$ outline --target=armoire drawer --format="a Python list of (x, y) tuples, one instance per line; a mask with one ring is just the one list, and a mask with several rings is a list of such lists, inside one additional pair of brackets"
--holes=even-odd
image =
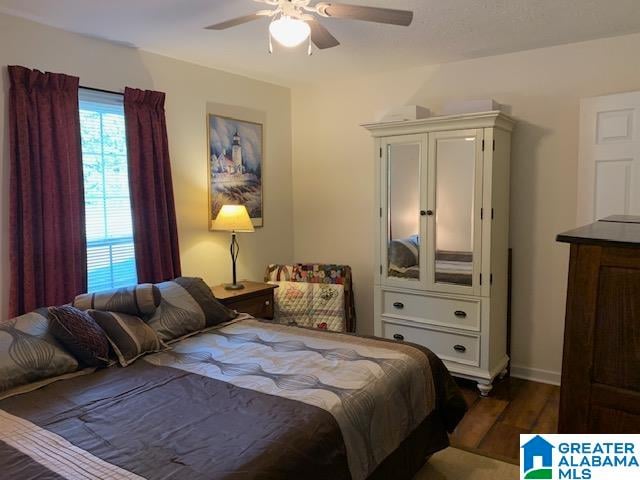
[(405, 293), (399, 293), (391, 291), (383, 291), (383, 307), (382, 316), (394, 316), (394, 317), (437, 325), (455, 328), (461, 328), (476, 331), (480, 331), (481, 300), (447, 298)]
[(469, 336), (416, 327), (395, 324), (383, 321), (383, 334), (385, 338), (409, 342), (419, 344), (428, 348), (436, 354), (441, 359), (468, 365), (476, 366), (480, 366), (480, 338), (475, 336)]

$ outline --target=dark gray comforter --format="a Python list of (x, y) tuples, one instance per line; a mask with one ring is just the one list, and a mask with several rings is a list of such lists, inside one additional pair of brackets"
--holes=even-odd
[(149, 356), (127, 368), (110, 368), (93, 374), (51, 384), (36, 391), (0, 401), (0, 477), (15, 479), (184, 479), (188, 480), (258, 478), (348, 479), (374, 476), (382, 463), (387, 469), (398, 451), (414, 448), (420, 442), (419, 454), (432, 453), (447, 446), (446, 430), (451, 430), (465, 412), (464, 403), (443, 364), (431, 353), (415, 346), (280, 326), (252, 321), (243, 321), (177, 343), (172, 351)]

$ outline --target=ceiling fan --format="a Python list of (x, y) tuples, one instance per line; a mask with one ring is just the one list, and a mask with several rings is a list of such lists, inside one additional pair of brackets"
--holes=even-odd
[(296, 47), (309, 38), (309, 56), (312, 52), (312, 42), (318, 49), (327, 49), (341, 44), (313, 15), (329, 18), (336, 18), (365, 21), (402, 26), (409, 26), (413, 19), (413, 12), (402, 10), (325, 2), (320, 2), (310, 6), (311, 0), (253, 0), (257, 2), (276, 7), (222, 22), (205, 27), (210, 30), (223, 30), (266, 17), (272, 19), (269, 28), (269, 53), (273, 51), (272, 38), (285, 47)]

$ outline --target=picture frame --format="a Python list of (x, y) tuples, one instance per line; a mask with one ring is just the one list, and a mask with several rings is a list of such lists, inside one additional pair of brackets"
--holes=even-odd
[(264, 226), (263, 184), (264, 144), (264, 127), (262, 123), (243, 120), (209, 112), (207, 116), (208, 182), (208, 218), (209, 230), (212, 230), (212, 224), (223, 204), (244, 205), (247, 209), (255, 229)]

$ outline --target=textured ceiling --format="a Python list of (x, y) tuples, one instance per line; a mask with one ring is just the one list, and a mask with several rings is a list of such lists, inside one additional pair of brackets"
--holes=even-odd
[(327, 78), (460, 60), (630, 33), (640, 32), (640, 0), (345, 0), (349, 3), (414, 10), (416, 19), (410, 28), (335, 19), (320, 20), (343, 43), (339, 47), (314, 53), (307, 58), (304, 46), (294, 50), (277, 49), (273, 56), (267, 53), (267, 20), (261, 20), (221, 32), (203, 30), (204, 26), (261, 9), (265, 5), (245, 0), (0, 0), (0, 11), (76, 32), (138, 47), (145, 50), (285, 85), (321, 81)]

